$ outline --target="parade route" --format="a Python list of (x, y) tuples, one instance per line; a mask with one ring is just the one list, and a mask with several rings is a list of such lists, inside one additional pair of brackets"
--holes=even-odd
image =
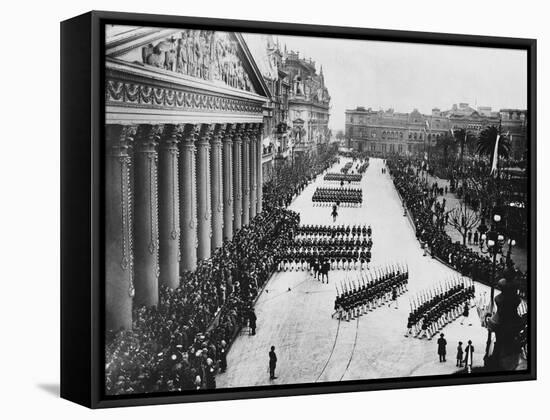
[[(306, 271), (276, 272), (265, 287), (256, 304), (257, 331), (254, 337), (243, 331), (233, 344), (228, 354), (228, 370), (216, 377), (217, 388), (286, 384), (447, 374), (456, 373), (455, 360), (457, 342), (472, 340), (475, 350), (473, 361), (474, 366), (482, 366), (487, 332), (481, 325), (475, 308), (470, 311), (471, 326), (455, 321), (445, 327), (443, 331), (447, 340), (447, 363), (440, 363), (437, 354), (437, 336), (432, 340), (405, 337), (407, 317), (410, 311), (409, 298), (459, 274), (430, 256), (424, 256), (408, 218), (403, 216), (403, 209), (389, 174), (382, 174), (383, 160), (371, 158), (370, 165), (362, 179), (363, 207), (340, 207), (336, 224), (370, 224), (373, 230), (372, 267), (399, 262), (409, 266), (409, 291), (398, 299), (399, 309), (384, 306), (349, 322), (332, 319), (336, 287), (343, 280), (359, 276), (359, 271), (329, 271), (329, 285), (318, 282)], [(300, 213), (302, 224), (333, 224), (330, 207), (313, 207), (311, 198), (317, 186), (326, 185), (321, 174), (291, 204), (290, 209)], [(268, 351), (273, 344), (276, 348), (278, 361), (276, 374), (278, 378), (270, 382), (268, 370)], [(489, 294), (489, 287), (476, 283), (476, 295)], [(329, 171), (337, 171), (349, 160), (343, 159)]]

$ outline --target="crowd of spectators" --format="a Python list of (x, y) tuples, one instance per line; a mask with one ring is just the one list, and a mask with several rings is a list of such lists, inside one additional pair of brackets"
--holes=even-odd
[[(453, 242), (440, 224), (434, 222), (434, 212), (436, 197), (438, 193), (435, 189), (428, 187), (417, 175), (415, 166), (405, 159), (394, 158), (387, 161), (393, 181), (404, 203), (411, 213), (417, 237), (421, 243), (431, 254), (457, 270), (463, 275), (471, 278), (484, 284), (491, 285), (492, 281), (492, 258), (488, 255), (483, 255), (458, 242)], [(496, 265), (496, 279), (500, 278), (504, 275), (513, 275), (518, 279), (520, 290), (525, 290), (526, 280), (525, 275), (515, 269), (512, 260), (499, 259)]]
[[(289, 196), (299, 193), (305, 184), (332, 165), (337, 159), (333, 153), (328, 152), (300, 164), (300, 168), (289, 168), (281, 173), (285, 180), (272, 181), (264, 186), (264, 211), (236, 233), (231, 241), (225, 241), (222, 247), (214, 251), (211, 258), (199, 261), (197, 269), (182, 276), (179, 287), (175, 291), (162, 286), (159, 291), (159, 305), (151, 307), (135, 307), (133, 311), (133, 325), (132, 330), (106, 331), (105, 366), (105, 389), (107, 395), (113, 395), (200, 390), (216, 388), (216, 374), (227, 368), (226, 354), (234, 338), (248, 322), (256, 319), (253, 309), (254, 302), (262, 287), (270, 277), (282, 255), (292, 242), (299, 225), (299, 214), (285, 209)], [(302, 164), (308, 165), (306, 171)]]
[(274, 178), (264, 184), (263, 191), (263, 205), (264, 209), (268, 209), (276, 207), (288, 207), (294, 198), (300, 194), (318, 175), (324, 172), (340, 160), (333, 149), (330, 149), (314, 157), (307, 155), (294, 159), (294, 161), (277, 170)]
[[(527, 179), (525, 175), (526, 161), (500, 158), (497, 176), (489, 176), (491, 169), (491, 162), (486, 158), (468, 156), (461, 161), (455, 161), (447, 163), (440, 159), (431, 159), (427, 172), (431, 175), (449, 181), (449, 192), (453, 193), (467, 205), (475, 211), (479, 211), (482, 218), (489, 219), (492, 206), (496, 202), (502, 206), (513, 202), (515, 211), (509, 215), (513, 222), (515, 239), (522, 242), (527, 237), (527, 219), (526, 215), (527, 195)], [(416, 165), (419, 169), (422, 163), (417, 159)]]

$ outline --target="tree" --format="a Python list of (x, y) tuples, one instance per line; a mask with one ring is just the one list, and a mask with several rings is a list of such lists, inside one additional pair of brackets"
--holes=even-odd
[(439, 137), (437, 137), (436, 148), (442, 151), (444, 160), (445, 167), (448, 163), (448, 157), (449, 151), (456, 149), (456, 143), (454, 138), (448, 133), (444, 133)]
[(454, 228), (463, 238), (463, 244), (466, 245), (467, 235), (468, 232), (473, 230), (479, 223), (481, 219), (478, 213), (466, 207), (465, 203), (464, 205), (456, 207), (448, 212), (449, 218), (448, 222), (450, 226)]
[(489, 156), (491, 162), (493, 159), (493, 154), (495, 149), (495, 145), (498, 135), (500, 135), (500, 139), (498, 145), (498, 156), (505, 158), (509, 156), (510, 150), (510, 142), (507, 136), (502, 134), (501, 128), (493, 125), (488, 127), (481, 131), (477, 144), (477, 148), (476, 150), (479, 155)]
[(460, 156), (459, 160), (460, 168), (462, 168), (464, 153), (467, 144), (471, 143), (471, 142), (474, 137), (474, 136), (465, 129), (463, 128), (454, 131), (454, 136), (457, 140), (460, 146)]

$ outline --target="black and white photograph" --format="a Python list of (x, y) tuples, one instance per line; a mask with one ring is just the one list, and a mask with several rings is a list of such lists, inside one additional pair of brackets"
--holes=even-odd
[(145, 27), (112, 24), (105, 26), (105, 395), (110, 396), (172, 392), (199, 392), (221, 389), (452, 375), (462, 376), (529, 370), (529, 251), (529, 139), (527, 51), (523, 50), (215, 31), (207, 29)]

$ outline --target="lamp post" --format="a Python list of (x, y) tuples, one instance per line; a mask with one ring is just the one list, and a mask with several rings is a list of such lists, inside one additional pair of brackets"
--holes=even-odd
[(506, 265), (509, 266), (511, 261), (511, 257), (512, 249), (516, 244), (516, 241), (513, 239), (508, 239), (507, 243), (508, 245), (508, 249), (506, 259)]
[[(482, 253), (489, 254), (492, 256), (491, 288), (490, 297), (490, 302), (489, 311), (492, 317), (494, 309), (494, 304), (496, 277), (496, 265), (497, 255), (502, 252), (502, 246), (504, 245), (505, 241), (504, 235), (498, 231), (498, 225), (501, 221), (501, 217), (497, 212), (493, 216), (493, 224), (490, 231), (482, 235), (483, 242), (485, 240), (487, 249), (485, 251), (481, 250)], [(484, 361), (487, 363), (490, 355), (489, 353), (492, 340), (492, 333), (489, 328), (488, 331)]]

